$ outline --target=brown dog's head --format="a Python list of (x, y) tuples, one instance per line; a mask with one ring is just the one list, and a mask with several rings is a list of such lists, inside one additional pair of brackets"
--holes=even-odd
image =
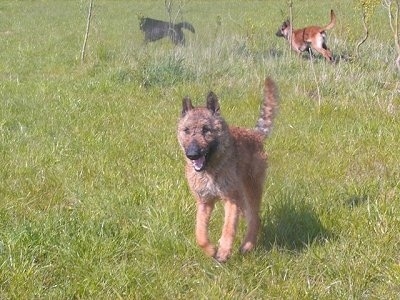
[(289, 20), (286, 20), (279, 28), (277, 32), (276, 31), (276, 36), (280, 37), (284, 37), (286, 38), (288, 37), (291, 25)]
[(186, 97), (183, 100), (181, 117), (178, 124), (178, 141), (187, 159), (192, 165), (195, 171), (199, 172), (204, 170), (217, 150), (220, 143), (220, 139), (227, 127), (225, 122), (220, 115), (220, 110), (217, 97), (213, 92), (210, 92), (207, 97), (207, 102), (206, 107), (193, 107), (190, 99)]

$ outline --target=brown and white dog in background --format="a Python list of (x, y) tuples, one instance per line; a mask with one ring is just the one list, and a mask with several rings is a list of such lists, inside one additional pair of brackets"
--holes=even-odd
[(336, 22), (336, 16), (333, 10), (331, 10), (331, 19), (329, 24), (323, 27), (317, 26), (310, 26), (300, 29), (293, 29), (291, 24), (289, 20), (285, 21), (276, 33), (276, 36), (283, 37), (288, 40), (291, 44), (292, 48), (300, 55), (302, 52), (309, 51), (310, 47), (314, 49), (322, 55), (329, 61), (333, 61), (332, 53), (328, 48), (326, 44), (326, 31), (333, 28)]

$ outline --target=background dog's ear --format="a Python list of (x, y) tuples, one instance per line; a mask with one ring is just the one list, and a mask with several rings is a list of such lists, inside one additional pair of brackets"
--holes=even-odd
[(188, 97), (184, 97), (182, 101), (182, 116), (183, 116), (190, 110), (194, 108), (191, 102), (191, 99)]
[(217, 96), (211, 91), (210, 91), (207, 97), (207, 108), (211, 111), (212, 111), (214, 115), (219, 115), (220, 113), (220, 108)]

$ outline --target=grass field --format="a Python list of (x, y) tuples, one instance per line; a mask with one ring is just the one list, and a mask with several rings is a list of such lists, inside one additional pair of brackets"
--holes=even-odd
[[(186, 20), (194, 24), (196, 35), (186, 31), (187, 47), (175, 47), (167, 40), (145, 45), (138, 27), (138, 14), (168, 20), (163, 1), (95, 1), (85, 60), (80, 60), (89, 1), (0, 1), (0, 299), (365, 299), (398, 299), (400, 295), (400, 110), (400, 86), (394, 63), (395, 53), (386, 12), (379, 6), (371, 19), (369, 40), (360, 48), (360, 57), (354, 57), (354, 47), (363, 34), (361, 19), (353, 1), (294, 1), (294, 19), (297, 26), (329, 23), (329, 9), (334, 8), (339, 19), (336, 27), (328, 33), (328, 43), (338, 61), (332, 66), (318, 56), (311, 60), (293, 55), (284, 40), (273, 35), (288, 13), (287, 1), (186, 1), (177, 21)], [(264, 76), (273, 76), (280, 89), (280, 110), (272, 135), (265, 144), (270, 156), (262, 210), (263, 228), (257, 250), (245, 257), (236, 252), (227, 263), (222, 265), (204, 256), (195, 243), (194, 229), (195, 204), (185, 182), (182, 157), (175, 134), (182, 98), (188, 94), (196, 104), (203, 103), (206, 94), (211, 88), (221, 99), (222, 113), (230, 124), (253, 127), (257, 118)], [(212, 219), (211, 234), (213, 240), (218, 240), (223, 212), (219, 205)], [(242, 223), (235, 246), (237, 250), (244, 227)]]

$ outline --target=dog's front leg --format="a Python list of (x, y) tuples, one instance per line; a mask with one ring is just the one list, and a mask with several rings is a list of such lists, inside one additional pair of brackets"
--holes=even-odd
[(208, 256), (214, 257), (216, 252), (215, 246), (209, 241), (208, 228), (210, 217), (214, 207), (214, 201), (209, 202), (198, 199), (197, 202), (197, 206), (196, 229), (196, 237), (197, 243), (203, 250)]
[(239, 210), (237, 204), (229, 199), (226, 200), (224, 205), (225, 215), (223, 228), (221, 237), (219, 241), (219, 247), (215, 259), (220, 262), (224, 262), (231, 256), (232, 246), (236, 232), (239, 215)]

